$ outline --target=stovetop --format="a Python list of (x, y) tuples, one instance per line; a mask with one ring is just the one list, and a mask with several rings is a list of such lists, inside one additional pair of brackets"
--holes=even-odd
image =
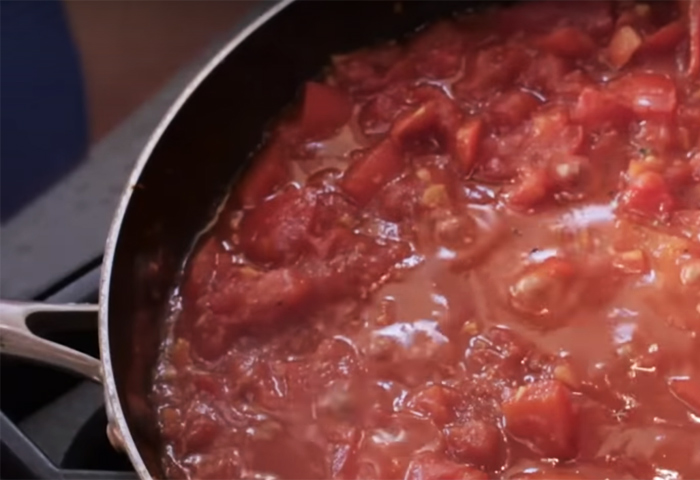
[[(107, 438), (106, 430), (107, 423), (101, 386), (68, 373), (44, 366), (9, 357), (3, 356), (0, 365), (2, 384), (0, 391), (0, 444), (0, 479), (75, 479), (116, 480), (137, 478), (127, 457), (113, 449)], [(99, 273), (99, 259), (95, 259), (91, 268), (85, 268), (57, 284), (53, 290), (38, 300), (56, 303), (97, 301)], [(98, 355), (97, 314), (92, 327), (83, 330), (61, 331), (47, 334), (47, 338), (94, 356)]]

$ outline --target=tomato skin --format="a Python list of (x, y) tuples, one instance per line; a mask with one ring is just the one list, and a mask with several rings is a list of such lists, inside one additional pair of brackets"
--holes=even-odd
[(264, 148), (257, 158), (250, 169), (246, 174), (242, 182), (236, 191), (240, 202), (243, 207), (248, 207), (256, 205), (275, 190), (286, 183), (291, 179), (291, 175), (283, 155), (283, 148), (280, 142), (274, 140)]
[(692, 378), (672, 378), (669, 382), (669, 388), (673, 394), (675, 396), (689, 407), (696, 414), (700, 413), (700, 382)]
[(696, 78), (700, 72), (700, 1), (696, 0), (690, 0), (687, 2), (680, 2), (683, 3), (687, 3), (687, 11), (689, 26), (690, 45), (689, 52), (689, 58), (687, 71), (687, 75), (692, 78)]
[(620, 197), (620, 207), (627, 211), (651, 218), (666, 218), (672, 211), (675, 205), (675, 202), (662, 175), (653, 171), (644, 171), (631, 180), (630, 184)]
[(677, 104), (677, 96), (675, 84), (668, 76), (662, 74), (641, 72), (629, 74), (611, 83), (609, 88), (611, 93), (619, 96), (623, 104), (629, 108), (639, 117), (643, 119), (654, 118), (666, 118), (674, 114)]
[(404, 170), (404, 162), (403, 155), (400, 149), (392, 139), (386, 139), (365, 153), (363, 157), (357, 160), (350, 166), (341, 179), (340, 186), (344, 192), (354, 200), (360, 206), (366, 205), (384, 185), (398, 176)]
[(497, 469), (501, 461), (501, 433), (497, 427), (484, 421), (478, 420), (471, 420), (464, 423), (449, 426), (444, 431), (447, 448), (453, 458), (461, 463), (467, 463), (491, 470)]
[(535, 42), (536, 46), (548, 52), (565, 57), (574, 58), (586, 57), (592, 54), (595, 49), (595, 45), (590, 36), (578, 28), (572, 27), (563, 27), (555, 30), (549, 34), (538, 38)]
[(514, 436), (524, 440), (539, 453), (545, 456), (566, 460), (574, 457), (577, 451), (576, 440), (576, 415), (569, 391), (562, 383), (556, 380), (543, 380), (520, 388), (514, 395), (502, 404), (502, 409), (505, 417), (507, 430)]
[(336, 88), (328, 85), (315, 82), (306, 82), (300, 120), (300, 128), (303, 135), (308, 138), (323, 138), (331, 135), (348, 121), (352, 115), (353, 105), (348, 95)]
[(685, 37), (687, 33), (687, 28), (685, 24), (682, 20), (677, 20), (665, 25), (651, 35), (645, 38), (639, 50), (641, 54), (651, 53), (655, 54), (667, 52), (674, 49)]

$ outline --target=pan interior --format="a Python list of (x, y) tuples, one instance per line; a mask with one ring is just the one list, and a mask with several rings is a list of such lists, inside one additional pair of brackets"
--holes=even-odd
[[(366, 2), (344, 1), (314, 2), (298, 1), (290, 4), (255, 30), (226, 57), (196, 88), (163, 132), (132, 190), (122, 223), (113, 257), (110, 289), (108, 294), (110, 351), (115, 381), (128, 426), (145, 464), (153, 476), (161, 477), (156, 424), (148, 398), (161, 338), (161, 326), (169, 297), (184, 259), (197, 235), (211, 220), (231, 185), (245, 168), (252, 153), (261, 142), (267, 124), (286, 105), (290, 103), (305, 80), (316, 76), (329, 61), (330, 55), (404, 36), (431, 20), (465, 9), (465, 2)], [(480, 8), (488, 2), (470, 2), (470, 8)]]

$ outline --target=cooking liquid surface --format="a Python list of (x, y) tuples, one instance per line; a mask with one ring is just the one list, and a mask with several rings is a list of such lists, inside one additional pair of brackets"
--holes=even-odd
[(153, 401), (158, 410), (166, 476), (178, 478), (401, 479), (562, 478), (700, 478), (700, 230), (699, 91), (688, 60), (699, 47), (687, 38), (692, 25), (674, 3), (626, 4), (550, 2), (462, 17), (430, 26), (404, 44), (390, 44), (334, 58), (324, 83), (308, 83), (299, 108), (280, 121), (241, 187), (229, 198), (214, 226), (200, 239), (172, 301), (172, 315), (156, 375)]

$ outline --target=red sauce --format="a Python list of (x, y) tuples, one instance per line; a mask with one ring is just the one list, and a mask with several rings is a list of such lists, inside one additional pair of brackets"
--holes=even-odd
[(529, 3), (432, 24), (407, 41), (336, 56), (322, 81), (307, 83), (297, 109), (277, 123), (254, 165), (192, 253), (173, 301), (172, 316), (155, 381), (154, 398), (164, 445), (164, 468), (168, 477), (209, 478), (469, 479), (498, 478), (700, 478), (700, 89), (700, 8), (698, 3)]

